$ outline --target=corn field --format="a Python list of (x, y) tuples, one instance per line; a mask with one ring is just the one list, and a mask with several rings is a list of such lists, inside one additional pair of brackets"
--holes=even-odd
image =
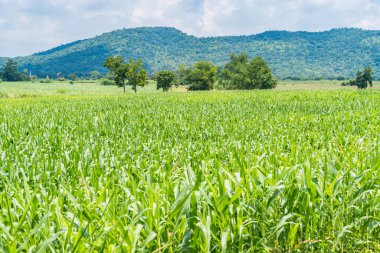
[(274, 91), (189, 93), (179, 94), (131, 94), (114, 96), (56, 97), (0, 99), (0, 252), (286, 252), (380, 252), (380, 91), (347, 91)]

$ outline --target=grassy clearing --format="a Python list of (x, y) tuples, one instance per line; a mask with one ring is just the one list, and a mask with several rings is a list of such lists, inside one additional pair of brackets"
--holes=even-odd
[(378, 172), (380, 165), (380, 91), (276, 91), (161, 94), (131, 94), (115, 96), (75, 97), (49, 97), (0, 100), (0, 251), (11, 252), (178, 252), (378, 252), (380, 233), (380, 176)]

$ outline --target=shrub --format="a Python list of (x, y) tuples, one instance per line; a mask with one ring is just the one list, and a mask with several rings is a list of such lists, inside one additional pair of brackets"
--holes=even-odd
[(116, 85), (115, 82), (109, 79), (105, 78), (103, 78), (102, 80), (101, 78), (100, 84), (103, 85), (107, 86)]

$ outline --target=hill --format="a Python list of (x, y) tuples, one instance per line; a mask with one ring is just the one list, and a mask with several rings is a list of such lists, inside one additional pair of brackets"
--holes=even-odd
[(16, 58), (21, 68), (32, 69), (32, 72), (41, 76), (54, 74), (60, 72), (64, 74), (75, 73), (79, 75), (84, 75), (93, 70), (106, 71), (102, 66), (105, 59), (110, 55), (119, 54), (126, 58), (133, 57), (143, 59), (146, 67), (150, 73), (154, 71), (165, 69), (174, 69), (180, 64), (189, 65), (200, 60), (206, 60), (211, 61), (220, 66), (227, 62), (231, 53), (247, 52), (251, 56), (262, 56), (271, 66), (275, 74), (279, 78), (295, 77), (304, 78), (312, 78), (321, 77), (325, 78), (352, 77), (357, 71), (365, 66), (371, 66), (375, 69), (376, 73), (380, 73), (380, 31), (372, 31), (350, 28), (338, 29), (322, 32), (301, 32), (271, 31), (249, 36), (233, 36), (200, 38), (186, 34), (174, 28), (158, 27), (154, 28), (144, 27), (146, 28), (123, 29), (103, 34), (93, 38), (77, 41), (29, 56)]

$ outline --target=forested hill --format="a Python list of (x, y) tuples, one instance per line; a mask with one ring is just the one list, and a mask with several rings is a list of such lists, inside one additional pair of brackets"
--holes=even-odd
[[(0, 57), (0, 66), (4, 66), (2, 65), (6, 62), (6, 58), (2, 57)], [(1, 70), (0, 69), (0, 71), (1, 71)]]
[(174, 69), (180, 64), (189, 65), (200, 60), (210, 60), (220, 67), (228, 60), (231, 53), (247, 52), (251, 56), (261, 56), (269, 62), (277, 78), (296, 77), (304, 78), (309, 77), (352, 77), (357, 71), (365, 66), (372, 66), (379, 77), (380, 67), (380, 31), (370, 31), (358, 29), (335, 29), (324, 32), (298, 32), (272, 31), (250, 36), (235, 36), (200, 38), (188, 35), (176, 29), (159, 27), (155, 28), (139, 28), (118, 30), (89, 39), (78, 41), (30, 56), (16, 58), (21, 68), (31, 68), (32, 72), (41, 76), (60, 72), (64, 74), (74, 73), (82, 75), (94, 70), (105, 71), (102, 65), (107, 56), (119, 54), (126, 58), (132, 57), (144, 59), (145, 66), (149, 72), (165, 69)]

